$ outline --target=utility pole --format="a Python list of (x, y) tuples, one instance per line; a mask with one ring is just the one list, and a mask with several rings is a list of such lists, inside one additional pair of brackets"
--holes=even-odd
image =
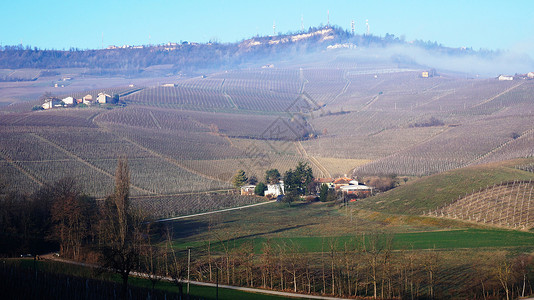
[(218, 297), (219, 278), (219, 269), (217, 266), (216, 273), (216, 300), (220, 299)]
[(188, 262), (187, 279), (187, 293), (189, 296), (190, 288), (190, 258), (191, 250), (192, 249), (188, 248)]

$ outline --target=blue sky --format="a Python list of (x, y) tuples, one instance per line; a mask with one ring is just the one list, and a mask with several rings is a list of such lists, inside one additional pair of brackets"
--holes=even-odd
[(18, 0), (1, 3), (0, 8), (0, 44), (7, 45), (23, 44), (42, 48), (67, 49), (71, 47), (98, 49), (102, 47), (102, 32), (104, 45), (133, 45), (188, 41), (204, 42), (215, 39), (221, 42), (234, 42), (257, 35), (273, 34), (272, 24), (276, 21), (276, 32), (300, 31), (302, 16), (305, 28), (326, 24), (328, 10), (331, 23), (350, 30), (351, 20), (355, 20), (357, 33), (365, 31), (365, 19), (369, 20), (371, 33), (380, 36), (389, 33), (404, 37), (408, 40), (418, 39), (436, 41), (447, 46), (510, 50), (515, 52), (532, 53), (534, 49), (534, 2), (528, 1), (361, 1), (290, 1), (241, 1), (203, 0), (199, 1), (133, 0), (126, 1), (118, 0), (73, 0), (67, 1), (47, 0)]

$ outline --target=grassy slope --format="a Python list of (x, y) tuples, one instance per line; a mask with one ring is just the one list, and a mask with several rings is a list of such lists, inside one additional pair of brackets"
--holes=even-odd
[(406, 184), (382, 194), (358, 202), (357, 207), (370, 210), (398, 214), (420, 214), (431, 209), (435, 209), (450, 203), (459, 197), (471, 192), (504, 182), (518, 180), (529, 180), (534, 179), (534, 173), (519, 170), (514, 168), (514, 166), (528, 163), (532, 163), (534, 159), (519, 159), (510, 161), (468, 167), (454, 170), (414, 180)]

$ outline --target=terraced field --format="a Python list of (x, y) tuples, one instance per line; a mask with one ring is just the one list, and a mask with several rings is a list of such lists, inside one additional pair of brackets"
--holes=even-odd
[[(126, 107), (101, 107), (30, 111), (31, 105), (17, 105), (2, 107), (0, 118), (0, 163), (10, 189), (31, 192), (66, 175), (77, 178), (85, 192), (100, 197), (110, 194), (115, 163), (119, 155), (126, 155), (130, 162), (133, 195), (161, 197), (186, 193), (197, 193), (231, 188), (229, 181), (239, 167), (261, 180), (266, 169), (276, 168), (283, 172), (293, 167), (300, 161), (308, 162), (318, 178), (349, 174), (360, 175), (391, 174), (419, 176), (437, 173), (462, 167), (534, 155), (533, 110), (534, 81), (500, 82), (494, 79), (467, 79), (446, 75), (423, 79), (417, 70), (402, 69), (390, 64), (372, 66), (344, 60), (340, 57), (333, 58), (330, 65), (321, 62), (283, 63), (274, 68), (252, 68), (219, 72), (194, 77), (160, 78), (144, 79), (133, 88), (124, 86), (124, 80), (110, 80), (111, 86), (97, 86), (94, 78), (87, 79), (91, 89), (73, 90), (82, 83), (75, 83), (67, 88), (76, 97), (103, 92), (121, 94)], [(418, 126), (433, 118), (441, 121), (437, 126)], [(161, 86), (170, 82), (174, 86)]]
[(430, 216), (459, 219), (478, 223), (517, 229), (528, 229), (534, 227), (534, 200), (532, 195), (534, 188), (534, 182), (530, 181), (518, 181), (503, 183), (478, 191), (474, 191), (470, 194), (460, 198), (456, 201), (444, 207), (428, 212)]

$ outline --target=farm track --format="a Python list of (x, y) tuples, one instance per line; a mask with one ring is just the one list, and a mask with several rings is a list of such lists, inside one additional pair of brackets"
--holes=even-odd
[(351, 81), (345, 76), (348, 75), (344, 71), (343, 78), (346, 82), (346, 83), (340, 92), (334, 98), (329, 104), (333, 104), (341, 95), (345, 94), (347, 90), (351, 83)]
[(240, 109), (231, 97), (224, 89), (224, 85), (226, 81), (226, 78), (224, 78), (220, 86), (219, 88), (218, 86), (218, 90), (222, 91), (222, 92), (224, 96), (232, 107), (237, 110), (238, 109)]
[(16, 161), (14, 161), (3, 153), (4, 152), (0, 151), (0, 155), (1, 157), (15, 168), (25, 175), (30, 179), (39, 185), (39, 186), (43, 186), (44, 184), (42, 181), (28, 171), (23, 168), (23, 167), (18, 165)]
[(224, 90), (223, 94), (233, 108), (237, 110), (238, 109), (239, 109), (237, 105), (231, 97), (232, 96), (228, 95)]
[(303, 69), (301, 67), (299, 73), (299, 78), (301, 82), (301, 87), (299, 91), (299, 94), (303, 94), (304, 93), (306, 84), (310, 82), (304, 77)]
[(364, 111), (369, 109), (371, 105), (372, 105), (376, 102), (378, 101), (379, 97), (379, 95), (374, 95), (376, 96), (373, 96), (371, 100), (366, 103), (362, 108), (357, 111), (359, 112)]
[[(87, 166), (92, 169), (97, 171), (113, 179), (116, 177), (112, 174), (91, 164), (80, 157), (74, 154), (60, 146), (49, 140), (35, 133), (30, 133), (30, 135), (35, 137), (41, 141), (48, 144), (61, 151), (67, 155), (73, 158), (77, 161)], [(153, 192), (137, 186), (133, 184), (130, 184), (131, 187), (136, 190), (145, 193), (157, 195), (159, 194)]]
[(524, 82), (521, 82), (517, 84), (498, 94), (479, 103), (471, 107), (472, 108), (476, 108), (490, 102), (499, 97), (511, 91), (524, 84)]
[(316, 159), (312, 156), (308, 155), (305, 149), (302, 145), (300, 141), (294, 142), (295, 145), (297, 150), (300, 155), (306, 158), (313, 164), (323, 173), (322, 175), (328, 178), (332, 177), (328, 170)]
[(442, 98), (455, 93), (455, 91), (453, 90), (449, 90), (444, 93), (443, 94), (432, 97), (429, 101), (423, 103), (417, 106), (418, 107), (424, 106), (435, 102), (441, 99)]
[(141, 91), (145, 89), (146, 88), (137, 88), (139, 89), (135, 89), (131, 91), (129, 91), (119, 94), (120, 97), (124, 97), (127, 96), (132, 95)]
[(94, 121), (94, 118), (98, 116), (101, 112), (97, 112), (93, 114), (88, 117), (87, 120), (89, 121), (95, 125), (96, 125)]
[(524, 132), (518, 137), (516, 139), (512, 139), (494, 148), (488, 152), (467, 163), (462, 167), (465, 167), (474, 164), (478, 163), (477, 162), (482, 160), (492, 154), (496, 152), (517, 140), (521, 139), (530, 134), (534, 133), (534, 128), (533, 128)]
[(154, 115), (152, 111), (153, 110), (148, 110), (149, 114), (151, 117), (155, 125), (158, 129), (162, 129), (162, 128), (159, 122), (155, 116)]

